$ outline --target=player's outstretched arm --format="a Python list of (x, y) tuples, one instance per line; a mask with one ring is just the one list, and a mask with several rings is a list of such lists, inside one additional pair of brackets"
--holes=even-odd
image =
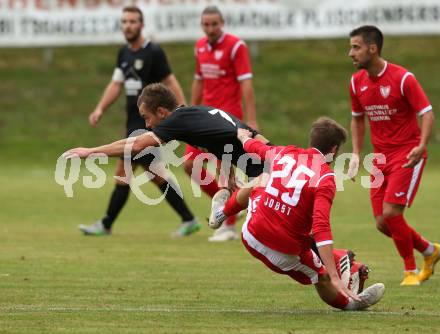
[(131, 137), (119, 140), (112, 143), (96, 147), (90, 148), (86, 148), (80, 147), (68, 150), (62, 155), (67, 159), (74, 157), (85, 158), (93, 154), (104, 155), (112, 157), (118, 157), (123, 155), (125, 151), (131, 152), (132, 155), (136, 154), (140, 152), (144, 149), (148, 147), (154, 146), (158, 146), (161, 142), (149, 132), (140, 135), (135, 137)]
[(252, 138), (252, 132), (249, 131), (249, 130), (241, 128), (238, 128), (237, 131), (237, 137), (242, 143), (243, 144), (247, 139)]
[(96, 127), (102, 116), (104, 112), (118, 97), (121, 91), (122, 87), (122, 82), (111, 81), (107, 86), (98, 104), (93, 112), (89, 116), (89, 122), (91, 126)]
[[(239, 128), (237, 131), (237, 138), (242, 142), (244, 150), (249, 153), (254, 153), (260, 156), (264, 160), (271, 157), (266, 154), (276, 148), (273, 146), (266, 145), (267, 139), (262, 136), (259, 138), (252, 139), (252, 132), (246, 129)], [(259, 136), (261, 135), (256, 135)]]
[(354, 300), (360, 301), (360, 298), (344, 285), (339, 276), (336, 267), (334, 260), (333, 252), (333, 248), (332, 244), (329, 244), (318, 247), (319, 254), (329, 276), (332, 284), (336, 290), (345, 296), (353, 299)]

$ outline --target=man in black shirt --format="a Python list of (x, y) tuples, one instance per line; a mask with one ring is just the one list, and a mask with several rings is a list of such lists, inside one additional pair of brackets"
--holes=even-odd
[(132, 157), (146, 148), (156, 146), (174, 140), (182, 141), (193, 146), (199, 147), (213, 154), (220, 160), (226, 155), (230, 157), (231, 163), (241, 168), (246, 175), (254, 178), (263, 172), (264, 161), (254, 161), (255, 157), (245, 152), (241, 143), (237, 138), (237, 128), (247, 129), (252, 132), (253, 136), (263, 142), (268, 143), (267, 139), (232, 115), (216, 108), (204, 106), (179, 106), (176, 97), (171, 90), (161, 83), (149, 85), (143, 89), (138, 101), (139, 113), (144, 120), (146, 125), (151, 131), (138, 136), (124, 139), (105, 145), (93, 148), (77, 148), (69, 150), (62, 155), (66, 158), (77, 157), (85, 158), (92, 154), (103, 154), (114, 157), (123, 154), (127, 145), (131, 145), (131, 151)]
[[(91, 126), (96, 127), (104, 112), (118, 97), (124, 85), (125, 86), (127, 119), (126, 126), (126, 137), (136, 130), (145, 129), (145, 122), (138, 113), (137, 100), (142, 88), (151, 83), (162, 82), (173, 91), (180, 103), (184, 103), (184, 98), (182, 90), (169, 65), (164, 51), (157, 45), (147, 40), (142, 36), (143, 20), (143, 13), (136, 7), (124, 7), (121, 22), (123, 32), (128, 44), (121, 48), (118, 54), (116, 67), (114, 71), (113, 76), (95, 110), (90, 114), (89, 119)], [(79, 229), (87, 235), (110, 235), (112, 225), (128, 199), (130, 188), (128, 184), (124, 182), (126, 176), (123, 159), (118, 161), (115, 176), (117, 176), (116, 185), (111, 197), (106, 214), (102, 219), (91, 225), (80, 225)], [(200, 229), (200, 225), (196, 220), (181, 197), (175, 191), (171, 181), (156, 175), (152, 180), (165, 196), (168, 202), (181, 217), (182, 223), (175, 236), (183, 236), (188, 235)], [(146, 155), (138, 159), (132, 161), (133, 169), (140, 164), (147, 172), (154, 156)]]

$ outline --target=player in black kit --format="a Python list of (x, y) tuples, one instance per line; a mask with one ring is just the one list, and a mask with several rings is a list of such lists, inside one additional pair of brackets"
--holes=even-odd
[[(253, 162), (252, 157), (244, 151), (243, 146), (237, 138), (237, 128), (247, 129), (252, 132), (253, 136), (263, 142), (268, 143), (267, 139), (232, 115), (216, 108), (204, 106), (179, 106), (176, 97), (171, 90), (161, 83), (154, 83), (144, 88), (138, 100), (139, 113), (145, 121), (146, 126), (152, 130), (138, 136), (124, 139), (102, 146), (91, 148), (76, 148), (67, 151), (62, 155), (66, 158), (76, 157), (85, 158), (92, 154), (103, 154), (116, 157), (124, 153), (125, 145), (131, 145), (131, 155), (133, 156), (147, 148), (156, 146), (174, 140), (182, 141), (193, 146), (199, 147), (213, 154), (220, 160), (227, 154), (230, 158), (232, 164), (237, 165), (251, 178), (262, 174), (264, 162)], [(239, 160), (244, 161), (242, 165)]]
[[(162, 82), (173, 91), (180, 103), (184, 103), (184, 98), (182, 90), (169, 65), (164, 51), (157, 45), (147, 40), (142, 36), (143, 20), (142, 12), (136, 7), (124, 7), (121, 21), (123, 33), (128, 44), (121, 48), (118, 54), (116, 67), (112, 78), (94, 112), (90, 114), (89, 121), (92, 126), (96, 127), (104, 112), (118, 97), (124, 85), (125, 86), (127, 119), (126, 126), (126, 137), (136, 130), (145, 129), (145, 122), (138, 112), (137, 101), (142, 88), (151, 83)], [(87, 235), (107, 235), (111, 233), (112, 225), (128, 199), (130, 188), (128, 184), (123, 181), (126, 176), (123, 159), (118, 161), (115, 176), (117, 176), (116, 185), (111, 197), (106, 214), (102, 219), (91, 225), (80, 225), (79, 229)], [(181, 218), (182, 223), (175, 234), (177, 236), (185, 236), (193, 233), (200, 229), (200, 225), (177, 192), (175, 191), (171, 180), (167, 180), (156, 174), (152, 180), (161, 191), (165, 193), (165, 198)], [(154, 157), (150, 155), (145, 155), (140, 158), (132, 161), (133, 170), (139, 164), (146, 170), (148, 170)]]

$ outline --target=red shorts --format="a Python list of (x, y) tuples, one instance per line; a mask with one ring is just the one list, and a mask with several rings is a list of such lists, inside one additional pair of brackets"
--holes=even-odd
[[(396, 159), (386, 163), (385, 165), (375, 165), (382, 173), (384, 177), (382, 184), (375, 188), (370, 188), (370, 195), (374, 216), (382, 215), (383, 209), (383, 202), (404, 205), (410, 207), (414, 199), (418, 189), (422, 174), (427, 159), (422, 159), (414, 168), (403, 168), (402, 165), (407, 162), (407, 158), (404, 159)], [(371, 175), (372, 182), (377, 176)]]
[(205, 152), (199, 149), (188, 144), (186, 144), (185, 150), (185, 154), (183, 155), (186, 155), (190, 153), (192, 153), (188, 158), (188, 160), (195, 160), (198, 155)]
[(280, 274), (287, 275), (303, 285), (316, 284), (318, 281), (318, 276), (326, 274), (326, 271), (318, 256), (310, 249), (309, 249), (298, 255), (284, 254), (269, 248), (257, 240), (247, 229), (247, 223), (244, 223), (242, 230), (242, 241), (249, 253), (264, 263), (269, 268), (273, 271)]

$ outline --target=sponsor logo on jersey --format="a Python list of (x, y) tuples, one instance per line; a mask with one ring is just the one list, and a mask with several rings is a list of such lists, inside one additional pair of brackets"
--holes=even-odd
[(261, 198), (261, 195), (260, 195), (255, 198), (255, 199), (250, 201), (250, 211), (253, 213), (255, 213), (259, 202)]
[(405, 192), (399, 192), (395, 193), (395, 196), (397, 197), (401, 197), (406, 194), (405, 193)]
[(361, 92), (363, 92), (367, 90), (368, 88), (368, 86), (362, 86), (360, 89)]
[(131, 79), (126, 80), (124, 84), (127, 96), (137, 96), (139, 91), (142, 89), (142, 82), (139, 80), (134, 79), (130, 78)]
[(216, 60), (220, 60), (221, 59), (223, 55), (223, 51), (221, 50), (216, 50), (214, 54), (214, 56)]
[(134, 63), (134, 68), (137, 70), (141, 70), (144, 64), (143, 60), (141, 59), (136, 59)]
[(391, 87), (389, 86), (380, 86), (380, 92), (383, 98), (387, 98), (389, 96), (391, 89)]
[(126, 67), (128, 64), (127, 62), (123, 62), (121, 65), (122, 68)]

